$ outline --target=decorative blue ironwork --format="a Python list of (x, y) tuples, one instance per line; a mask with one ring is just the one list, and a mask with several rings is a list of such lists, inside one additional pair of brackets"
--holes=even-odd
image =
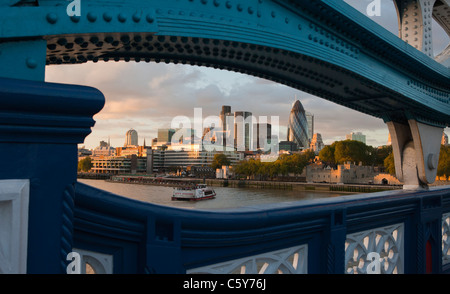
[(101, 92), (93, 88), (14, 79), (0, 78), (0, 149), (5, 154), (0, 171), (0, 179), (29, 179), (30, 183), (28, 239), (28, 256), (27, 273), (65, 273), (66, 256), (72, 245), (72, 217), (74, 188), (70, 186), (76, 182), (77, 157), (77, 145), (89, 134), (94, 123), (92, 116), (104, 106), (104, 97)]
[[(219, 1), (117, 1), (112, 4), (106, 1), (84, 0), (81, 15), (69, 17), (66, 10), (68, 1), (39, 1), (39, 6), (9, 6), (10, 2), (2, 3), (2, 25), (0, 51), (1, 76), (43, 80), (45, 65), (78, 63), (119, 60), (130, 61), (185, 63), (231, 70), (245, 73), (276, 81), (376, 117), (403, 122), (407, 120), (405, 110), (421, 121), (445, 126), (450, 123), (449, 84), (449, 70), (395, 36), (342, 1), (329, 0), (313, 1), (241, 1), (237, 0)], [(44, 38), (39, 41), (28, 41), (36, 38)], [(16, 43), (17, 39), (28, 40)]]
[[(263, 205), (246, 208), (212, 211), (194, 211), (160, 206), (128, 199), (79, 183), (76, 188), (75, 207), (74, 243), (76, 248), (113, 255), (115, 273), (180, 273), (210, 266), (213, 271), (219, 271), (216, 265), (257, 255), (260, 259), (264, 259), (265, 254), (273, 260), (274, 253), (298, 246), (307, 245), (307, 273), (345, 273), (345, 242), (353, 238), (355, 233), (373, 230), (381, 235), (379, 228), (402, 224), (402, 234), (394, 236), (403, 248), (400, 269), (405, 273), (425, 273), (425, 244), (430, 230), (441, 230), (442, 216), (450, 211), (450, 192), (448, 188), (417, 192), (392, 191), (363, 195), (346, 196), (329, 199), (293, 202), (275, 205)], [(433, 249), (433, 262), (436, 273), (449, 272), (449, 264), (442, 264), (442, 248), (436, 245)], [(440, 199), (431, 207), (425, 204)], [(384, 254), (388, 254), (393, 247), (389, 245)], [(422, 225), (429, 226), (427, 230), (420, 229)], [(440, 234), (435, 234), (436, 240), (440, 240)], [(236, 269), (232, 265), (225, 268)], [(433, 219), (439, 221), (429, 223)], [(385, 247), (383, 242), (379, 246)]]
[(69, 253), (72, 252), (73, 238), (73, 228), (74, 214), (73, 216), (75, 190), (74, 185), (69, 185), (66, 189), (63, 194), (62, 201), (62, 221), (61, 244), (61, 270), (62, 272), (66, 271), (68, 264), (66, 259)]

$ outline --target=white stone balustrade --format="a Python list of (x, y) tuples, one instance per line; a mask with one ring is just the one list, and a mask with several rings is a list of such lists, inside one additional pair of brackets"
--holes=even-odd
[(308, 245), (301, 245), (299, 246), (278, 250), (234, 260), (193, 269), (187, 271), (188, 274), (269, 274), (307, 274), (308, 250)]
[(385, 274), (389, 274), (394, 273), (399, 274), (403, 274), (404, 258), (404, 223), (377, 228), (347, 235), (345, 247), (345, 261), (347, 274), (362, 274), (367, 273), (367, 266), (375, 260), (368, 258), (370, 253), (376, 253), (380, 258), (379, 262), (380, 268), (380, 273)]
[(447, 213), (443, 215), (442, 220), (442, 264), (445, 265), (450, 263), (450, 213)]

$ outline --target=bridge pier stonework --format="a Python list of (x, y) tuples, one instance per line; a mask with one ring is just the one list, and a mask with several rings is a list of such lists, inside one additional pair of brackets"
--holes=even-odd
[(413, 119), (409, 119), (407, 124), (390, 121), (386, 123), (390, 132), (395, 164), (396, 175), (399, 180), (404, 183), (404, 189), (422, 189), (426, 188), (435, 181), (437, 171), (443, 127), (433, 126), (425, 124)]
[[(391, 121), (387, 123), (391, 137), (395, 161), (396, 175), (398, 179), (404, 183), (404, 189), (414, 189), (427, 188), (427, 186), (435, 181), (440, 150), (440, 142), (443, 130), (446, 126), (433, 125), (422, 123), (413, 118), (408, 118), (407, 123), (396, 123)], [(440, 11), (448, 6), (448, 1), (444, 0), (393, 0), (397, 10), (399, 26), (399, 38), (423, 53), (430, 57), (434, 57), (433, 44), (432, 21), (433, 17), (437, 20), (448, 33), (448, 25), (444, 13)]]

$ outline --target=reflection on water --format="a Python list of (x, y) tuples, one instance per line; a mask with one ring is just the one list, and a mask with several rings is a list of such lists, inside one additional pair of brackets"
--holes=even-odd
[(101, 180), (78, 179), (79, 182), (119, 195), (129, 198), (145, 202), (174, 207), (206, 210), (211, 209), (235, 208), (256, 205), (273, 203), (297, 201), (301, 200), (334, 197), (343, 195), (338, 193), (330, 192), (298, 191), (293, 190), (238, 188), (224, 187), (213, 187), (217, 194), (216, 198), (208, 200), (196, 201), (171, 201), (173, 187), (132, 184), (108, 182)]

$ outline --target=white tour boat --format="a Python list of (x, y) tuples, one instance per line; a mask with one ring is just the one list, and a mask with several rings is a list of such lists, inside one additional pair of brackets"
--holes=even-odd
[(211, 188), (209, 187), (205, 184), (198, 184), (192, 187), (180, 187), (174, 188), (173, 193), (172, 200), (187, 200), (194, 201), (206, 199), (211, 199), (215, 197), (216, 195), (215, 191)]

